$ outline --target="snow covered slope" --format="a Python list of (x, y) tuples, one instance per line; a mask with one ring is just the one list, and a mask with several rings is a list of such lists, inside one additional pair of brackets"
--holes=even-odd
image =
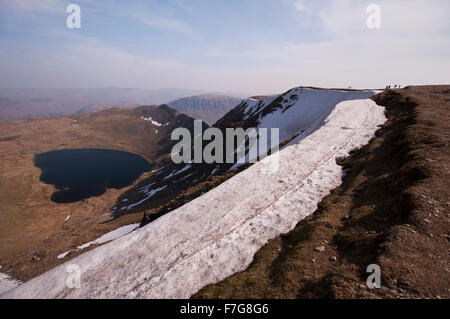
[[(279, 95), (270, 96), (259, 99), (251, 98), (245, 100), (230, 113), (230, 116), (234, 117), (233, 121), (238, 122), (243, 121), (247, 122), (246, 127), (269, 128), (280, 128), (280, 143), (290, 138), (300, 131), (313, 127), (322, 122), (326, 117), (335, 107), (339, 103), (343, 101), (368, 98), (375, 94), (373, 91), (355, 91), (333, 90), (317, 89), (298, 87)], [(225, 117), (218, 125), (229, 120)]]
[(19, 282), (12, 279), (7, 275), (2, 273), (0, 273), (0, 295), (16, 287), (20, 284)]
[[(327, 117), (321, 120), (322, 126), (298, 142), (279, 151), (279, 171), (271, 170), (276, 155), (269, 156), (200, 197), (149, 224), (125, 236), (84, 254), (4, 294), (4, 298), (187, 298), (206, 285), (217, 282), (248, 267), (257, 251), (269, 240), (280, 234), (290, 231), (299, 220), (314, 212), (319, 201), (341, 182), (341, 167), (336, 164), (336, 158), (347, 155), (349, 151), (366, 143), (372, 138), (378, 126), (385, 122), (384, 109), (368, 99), (344, 101), (333, 107)], [(66, 282), (70, 275), (67, 271), (70, 264), (81, 266), (81, 287), (77, 289), (68, 289)]]
[[(279, 143), (283, 142), (302, 132), (296, 139), (297, 142), (318, 128), (339, 102), (360, 99), (365, 99), (375, 94), (371, 91), (328, 90), (298, 87), (281, 94), (265, 97), (244, 99), (239, 105), (229, 112), (214, 125), (224, 132), (226, 128), (241, 127), (245, 129), (250, 128), (268, 128), (279, 128)], [(232, 170), (252, 159), (248, 154), (264, 155), (268, 150), (256, 149), (258, 142), (251, 147), (247, 147), (245, 151), (246, 155), (239, 158), (239, 163), (231, 164), (227, 163), (215, 164), (177, 165), (171, 162), (158, 172), (124, 195), (125, 198), (133, 198), (134, 200), (126, 203), (118, 201), (115, 211), (116, 215), (147, 209), (155, 208), (153, 204), (159, 206), (161, 201), (161, 197), (170, 195), (175, 198), (179, 192), (198, 183), (208, 180), (212, 175), (220, 175)], [(272, 145), (271, 136), (268, 133), (268, 145)], [(157, 191), (164, 188), (163, 192)]]

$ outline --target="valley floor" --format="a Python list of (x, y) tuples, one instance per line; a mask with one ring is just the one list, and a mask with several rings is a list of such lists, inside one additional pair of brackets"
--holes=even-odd
[[(120, 189), (108, 189), (103, 195), (68, 204), (59, 204), (49, 200), (57, 188), (40, 181), (41, 170), (33, 163), (35, 154), (66, 148), (96, 148), (128, 151), (142, 156), (150, 160), (151, 154), (143, 154), (145, 148), (137, 141), (131, 142), (130, 135), (119, 132), (115, 134), (98, 131), (88, 126), (75, 124), (73, 119), (66, 117), (57, 117), (14, 121), (0, 121), (0, 236), (1, 240), (0, 251), (0, 271), (20, 281), (26, 281), (62, 263), (65, 260), (56, 258), (62, 253), (93, 240), (110, 231), (126, 225), (138, 222), (142, 219), (142, 214), (129, 215), (109, 223), (100, 222), (111, 218), (107, 213), (115, 204), (119, 196), (152, 173), (144, 173), (133, 185)], [(137, 117), (134, 121), (119, 114), (116, 122), (127, 120), (133, 123), (144, 122)], [(72, 258), (83, 251), (72, 251), (67, 258)]]
[[(377, 133), (377, 138), (342, 162), (345, 172), (344, 183), (321, 201), (318, 211), (303, 220), (288, 234), (279, 236), (267, 243), (255, 256), (249, 268), (216, 284), (206, 287), (192, 297), (197, 298), (449, 298), (450, 285), (449, 242), (450, 178), (449, 174), (450, 102), (450, 86), (429, 86), (386, 91), (374, 97), (376, 103), (386, 107), (388, 120)], [(369, 274), (365, 271), (369, 264), (378, 264), (381, 268), (381, 289), (368, 289), (366, 283)]]

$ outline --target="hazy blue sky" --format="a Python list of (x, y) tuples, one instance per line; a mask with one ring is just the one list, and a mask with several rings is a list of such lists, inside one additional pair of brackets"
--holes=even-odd
[[(99, 1), (79, 0), (0, 0), (0, 88), (27, 87), (97, 87), (182, 88), (260, 93), (280, 92), (299, 85), (309, 85), (335, 87), (384, 87), (387, 83), (412, 84), (450, 83), (450, 0), (304, 0), (195, 0), (123, 1), (103, 0)], [(370, 29), (365, 25), (369, 14), (365, 11), (371, 2), (381, 5), (381, 29)], [(68, 29), (66, 8), (71, 2), (81, 6), (81, 29)]]

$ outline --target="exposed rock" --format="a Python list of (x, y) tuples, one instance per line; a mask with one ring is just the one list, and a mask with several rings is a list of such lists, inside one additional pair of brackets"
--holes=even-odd
[(326, 251), (325, 250), (325, 246), (321, 245), (323, 246), (319, 246), (315, 248), (315, 251), (320, 252)]

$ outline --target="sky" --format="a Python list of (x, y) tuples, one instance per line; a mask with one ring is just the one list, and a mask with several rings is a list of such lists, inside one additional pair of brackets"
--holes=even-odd
[[(71, 0), (0, 0), (0, 88), (40, 88), (133, 87), (146, 89), (175, 88), (195, 89), (206, 91), (247, 92), (251, 94), (280, 93), (297, 86), (372, 88), (383, 88), (387, 85), (450, 84), (450, 0), (170, 0)], [(66, 22), (69, 15), (66, 10), (70, 3), (80, 5), (81, 28), (68, 28)], [(367, 20), (372, 13), (367, 11), (369, 4), (377, 4), (380, 9), (380, 28), (368, 28)]]

